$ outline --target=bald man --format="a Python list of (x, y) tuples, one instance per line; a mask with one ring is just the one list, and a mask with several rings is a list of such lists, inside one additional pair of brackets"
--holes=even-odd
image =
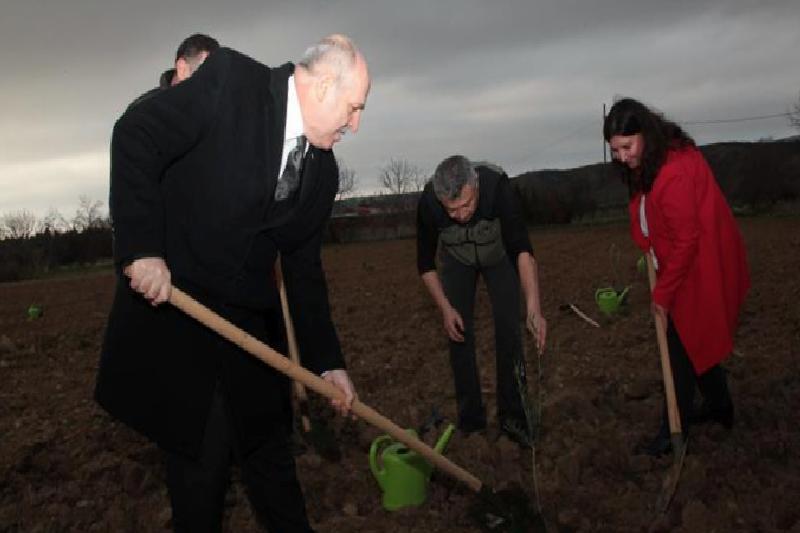
[(338, 188), (338, 170), (332, 147), (348, 132), (357, 132), (371, 83), (365, 58), (348, 37), (334, 34), (310, 47), (298, 63), (271, 68), (226, 47), (213, 52), (188, 79), (133, 106), (116, 123), (112, 138), (110, 209), (114, 225), (114, 259), (120, 273), (104, 342), (96, 388), (96, 400), (114, 416), (155, 441), (166, 454), (167, 476), (175, 531), (220, 531), (231, 460), (239, 462), (253, 511), (267, 530), (279, 532), (311, 531), (288, 442), (291, 431), (290, 380), (167, 304), (173, 283), (261, 341), (272, 344), (267, 314), (280, 306), (272, 270), (278, 253), (304, 364), (342, 392), (333, 407), (346, 415), (357, 394), (349, 377), (331, 315), (321, 256), (322, 237)]

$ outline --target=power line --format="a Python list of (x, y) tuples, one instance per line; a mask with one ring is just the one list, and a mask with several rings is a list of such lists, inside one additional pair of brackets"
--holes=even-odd
[[(585, 131), (588, 127), (597, 124), (594, 120), (581, 124), (577, 127), (564, 135), (549, 142), (528, 153), (526, 158), (520, 166), (524, 167), (543, 154), (549, 152), (553, 148), (570, 139), (577, 134)], [(778, 118), (789, 118), (791, 113), (786, 112), (774, 114), (753, 116), (735, 118), (691, 121), (680, 122), (681, 125), (709, 125), (753, 121), (758, 120)], [(599, 129), (602, 130), (602, 123)]]
[(586, 122), (580, 125), (566, 134), (538, 148), (534, 151), (528, 153), (526, 158), (523, 162), (521, 166), (526, 165), (541, 155), (557, 145), (560, 144), (580, 132), (584, 131), (590, 126), (596, 125), (596, 121), (592, 120), (591, 122)]
[(765, 119), (782, 117), (787, 118), (790, 113), (782, 113), (778, 114), (755, 116), (727, 119), (723, 119), (700, 121), (692, 121), (682, 122), (683, 125), (697, 125), (712, 124), (731, 123), (748, 121)]

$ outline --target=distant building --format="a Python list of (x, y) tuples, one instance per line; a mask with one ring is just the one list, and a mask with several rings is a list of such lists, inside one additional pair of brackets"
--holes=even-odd
[(415, 211), (421, 191), (397, 194), (384, 194), (372, 196), (354, 197), (340, 200), (335, 202), (332, 213), (332, 217), (341, 217), (370, 216), (391, 213), (398, 213)]

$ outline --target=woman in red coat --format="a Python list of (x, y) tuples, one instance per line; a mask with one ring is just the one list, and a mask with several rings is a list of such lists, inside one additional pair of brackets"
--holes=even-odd
[[(732, 352), (734, 334), (739, 311), (750, 283), (743, 242), (730, 209), (707, 163), (691, 138), (677, 125), (633, 99), (627, 98), (614, 103), (604, 123), (604, 137), (609, 144), (614, 161), (629, 189), (631, 230), (634, 241), (644, 252), (652, 254), (657, 271), (657, 281), (652, 294), (652, 309), (666, 324), (669, 350), (682, 426), (686, 432), (691, 422), (715, 421), (730, 429), (733, 423), (734, 413), (725, 371), (719, 364)], [(670, 450), (668, 421), (664, 408), (660, 432), (653, 441), (639, 450), (656, 456)], [(703, 396), (703, 405), (695, 411), (693, 404), (696, 385)]]

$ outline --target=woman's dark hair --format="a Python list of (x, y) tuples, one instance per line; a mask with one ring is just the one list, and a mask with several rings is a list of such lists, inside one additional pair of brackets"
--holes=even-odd
[(630, 98), (623, 98), (614, 103), (604, 121), (603, 132), (605, 140), (609, 142), (616, 135), (628, 136), (642, 133), (644, 145), (639, 168), (634, 171), (618, 160), (613, 164), (620, 169), (623, 182), (627, 185), (631, 196), (638, 192), (649, 192), (658, 173), (665, 160), (669, 149), (695, 145), (694, 140), (677, 124), (664, 118), (661, 114), (652, 110), (637, 100)]

